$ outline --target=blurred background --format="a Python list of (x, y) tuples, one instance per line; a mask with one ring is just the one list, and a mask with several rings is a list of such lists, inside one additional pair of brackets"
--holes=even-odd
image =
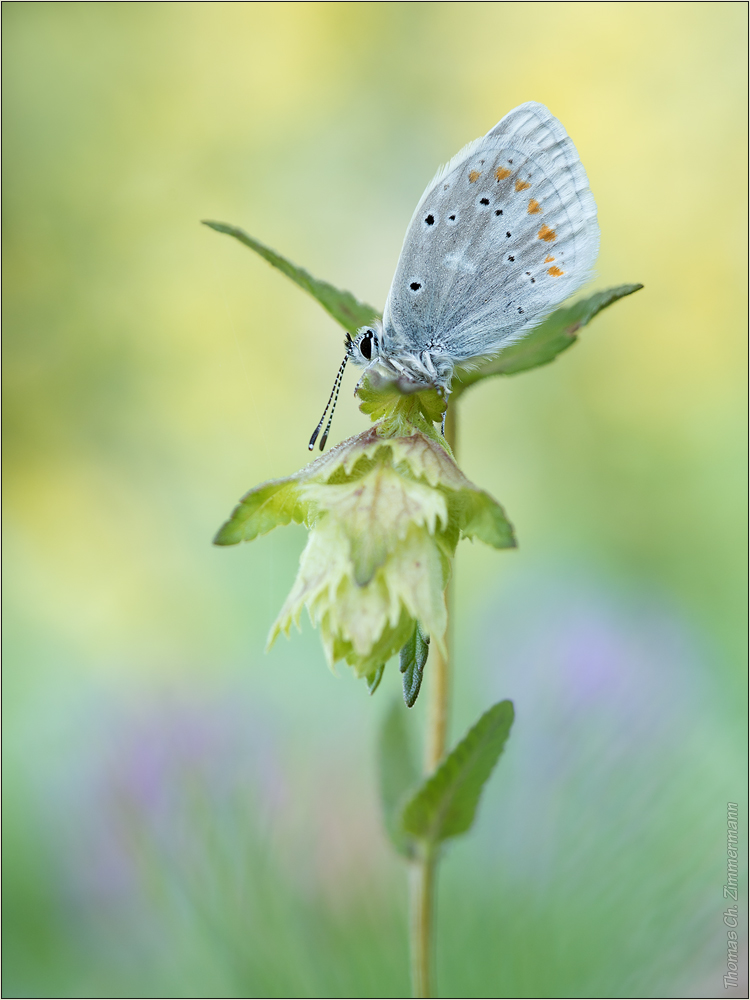
[[(314, 302), (238, 243), (198, 224), (205, 218), (235, 223), (321, 277), (382, 309), (410, 214), (435, 169), (520, 102), (545, 102), (575, 140), (598, 204), (602, 238), (595, 289), (641, 281), (645, 289), (602, 314), (552, 366), (476, 387), (463, 398), (458, 444), (465, 473), (502, 501), (521, 542), (511, 554), (463, 542), (458, 554), (453, 740), (494, 700), (513, 698), (518, 722), (471, 833), (449, 848), (440, 884), (439, 975), (443, 997), (711, 997), (725, 992), (726, 801), (744, 802), (745, 515), (746, 5), (737, 3), (4, 3), (3, 8), (5, 475), (5, 997), (402, 997), (408, 994), (405, 873), (384, 842), (376, 796), (375, 749), (380, 722), (401, 681), (392, 663), (375, 698), (343, 668), (332, 676), (309, 624), (264, 654), (265, 636), (293, 580), (306, 533), (295, 525), (233, 550), (212, 548), (211, 537), (247, 488), (300, 468), (342, 355), (342, 331)], [(348, 373), (331, 440), (364, 430)]]

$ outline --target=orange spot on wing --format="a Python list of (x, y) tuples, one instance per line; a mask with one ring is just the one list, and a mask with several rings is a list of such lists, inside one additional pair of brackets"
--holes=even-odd
[(553, 241), (556, 237), (556, 233), (545, 224), (543, 224), (538, 233), (538, 238), (548, 242)]
[(504, 179), (508, 177), (511, 173), (510, 169), (503, 167), (499, 167), (495, 172), (496, 179), (499, 181)]
[(469, 182), (472, 183), (476, 182), (481, 175), (481, 171), (471, 170), (468, 175), (469, 179)]
[(530, 184), (526, 182), (519, 179), (515, 184), (515, 188), (516, 192), (519, 192), (530, 187)]
[(554, 265), (548, 269), (547, 273), (553, 276), (561, 276), (564, 272)]
[(556, 259), (552, 256), (549, 256), (549, 255), (545, 258), (544, 263), (552, 262)]
[(528, 207), (528, 214), (537, 214), (542, 212), (541, 208), (539, 204), (535, 199), (530, 199)]

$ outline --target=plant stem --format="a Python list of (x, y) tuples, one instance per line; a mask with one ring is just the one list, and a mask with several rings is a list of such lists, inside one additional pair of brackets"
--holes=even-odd
[(434, 908), (434, 897), (436, 857), (428, 857), (422, 858), (412, 863), (410, 874), (410, 923), (412, 982), (413, 998), (434, 998), (432, 970), (432, 928)]
[(424, 768), (426, 774), (431, 774), (437, 767), (445, 755), (448, 729), (450, 685), (449, 658), (452, 634), (452, 602), (453, 590), (452, 581), (448, 582), (445, 593), (448, 616), (448, 624), (445, 636), (446, 656), (441, 652), (436, 643), (432, 645), (429, 678), (428, 714)]
[[(410, 881), (410, 896), (411, 918), (410, 925), (413, 997), (418, 998), (430, 998), (436, 996), (433, 973), (435, 895), (438, 855), (431, 850), (412, 863)], [(451, 579), (446, 588), (447, 625), (445, 637), (446, 656), (442, 654), (435, 642), (431, 645), (428, 679), (428, 714), (424, 768), (427, 776), (436, 770), (446, 752), (450, 696), (450, 661), (452, 626), (453, 584)], [(457, 448), (457, 413), (455, 404), (448, 408), (446, 423), (446, 439), (455, 457)]]

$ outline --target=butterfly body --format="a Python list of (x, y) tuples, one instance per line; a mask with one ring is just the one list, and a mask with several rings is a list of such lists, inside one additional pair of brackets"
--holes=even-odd
[(589, 279), (598, 252), (599, 234), (595, 203), (577, 151), (560, 123), (542, 103), (528, 102), (514, 109), (483, 137), (469, 144), (435, 175), (418, 204), (408, 228), (381, 321), (359, 329), (354, 338), (347, 334), (345, 355), (323, 416), (308, 445), (313, 449), (330, 407), (330, 417), (320, 440), (321, 451), (327, 439), (345, 365), (349, 360), (365, 369), (354, 393), (366, 375), (395, 382), (404, 394), (433, 386), (447, 399), (455, 370), (475, 366), (521, 338)]
[(520, 338), (588, 279), (599, 247), (595, 203), (576, 150), (561, 125), (543, 105), (531, 101), (510, 112), (487, 135), (464, 148), (435, 176), (419, 203), (408, 228), (381, 323), (362, 328), (346, 345), (351, 361), (416, 388), (431, 384), (448, 392), (455, 368), (491, 356)]

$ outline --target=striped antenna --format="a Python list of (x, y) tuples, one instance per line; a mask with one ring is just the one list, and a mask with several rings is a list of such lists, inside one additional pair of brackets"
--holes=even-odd
[(330, 407), (330, 416), (324, 433), (321, 439), (319, 447), (321, 451), (324, 449), (332, 423), (333, 415), (336, 405), (343, 375), (349, 356), (348, 351), (339, 368), (332, 390), (322, 416), (316, 428), (311, 437), (308, 447), (311, 452), (314, 448), (315, 444)]

